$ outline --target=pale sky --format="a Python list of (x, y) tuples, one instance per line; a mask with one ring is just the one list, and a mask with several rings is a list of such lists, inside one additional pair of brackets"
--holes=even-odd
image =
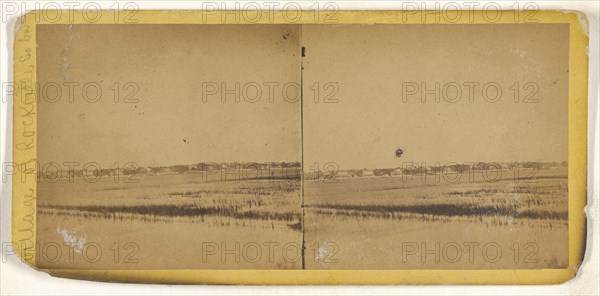
[[(568, 156), (568, 34), (569, 26), (565, 24), (533, 25), (346, 25), (304, 26), (302, 44), (307, 48), (304, 63), (304, 85), (335, 80), (340, 87), (334, 97), (339, 103), (317, 104), (305, 99), (304, 110), (304, 161), (308, 164), (334, 162), (341, 168), (368, 168), (401, 166), (402, 162), (424, 162), (428, 165), (468, 162), (565, 161)], [(503, 94), (496, 103), (487, 103), (482, 93), (484, 85), (497, 82)], [(425, 89), (434, 90), (438, 82), (440, 103), (435, 103), (435, 94), (426, 96), (426, 103), (421, 103), (421, 95)], [(525, 87), (530, 82), (537, 84), (537, 103), (522, 103), (525, 96), (534, 91), (533, 86)], [(457, 83), (463, 92), (455, 104), (444, 100), (443, 85), (451, 85), (445, 89), (450, 100), (457, 96), (456, 88), (451, 83)], [(473, 103), (469, 102), (469, 82), (476, 82), (480, 85), (474, 88)], [(514, 94), (510, 87), (519, 83), (519, 103), (514, 103)], [(495, 88), (488, 86), (488, 99), (492, 100), (496, 97)], [(397, 147), (404, 149), (404, 154), (400, 159), (394, 156)], [(405, 96), (407, 102), (403, 102), (403, 93), (414, 94)]]
[[(51, 83), (78, 82), (82, 85), (76, 88), (75, 103), (68, 103), (68, 86), (63, 87), (62, 100), (53, 104), (42, 102), (39, 107), (38, 132), (40, 162), (99, 162), (102, 166), (114, 163), (135, 162), (142, 166), (189, 164), (201, 162), (288, 161), (301, 161), (300, 102), (290, 103), (282, 98), (282, 87), (288, 83), (300, 83), (300, 64), (298, 46), (298, 26), (170, 25), (43, 25), (38, 27), (38, 78), (41, 86)], [(251, 100), (257, 95), (257, 82), (262, 92), (258, 102), (250, 103), (241, 98), (241, 103), (236, 103), (233, 95), (226, 96), (227, 103), (220, 103), (222, 88), (235, 89), (238, 82), (241, 94), (246, 86), (247, 99)], [(121, 98), (130, 93), (135, 88), (124, 89), (128, 81), (137, 84), (140, 88), (134, 97), (139, 103), (114, 103), (114, 91), (110, 87), (118, 82)], [(101, 84), (103, 92), (99, 103), (87, 103), (82, 94), (83, 85), (90, 82)], [(274, 86), (273, 102), (269, 102), (269, 82), (280, 84)], [(96, 89), (90, 88), (88, 97), (94, 98)], [(293, 90), (298, 88), (290, 87), (290, 100), (294, 98)]]
[[(135, 162), (143, 166), (242, 161), (301, 161), (302, 151), (300, 103), (287, 102), (282, 95), (283, 85), (300, 83), (300, 46), (306, 47), (303, 76), (304, 94), (304, 159), (307, 164), (334, 162), (341, 168), (394, 167), (406, 162), (537, 161), (562, 161), (567, 159), (568, 25), (335, 25), (317, 26), (247, 25), (38, 25), (38, 81), (42, 87), (55, 83), (62, 87), (62, 94), (58, 103), (41, 102), (38, 108), (39, 162), (95, 162), (108, 166), (113, 163)], [(436, 81), (442, 86), (455, 83), (461, 86), (461, 98), (457, 103), (435, 102), (432, 94), (426, 103), (420, 103), (422, 87), (434, 90)], [(230, 95), (225, 103), (219, 102), (222, 87), (235, 88), (236, 82), (242, 87), (259, 84), (262, 94), (259, 101), (234, 103)], [(86, 102), (82, 94), (83, 87), (90, 83), (101, 85), (102, 95), (98, 103)], [(482, 95), (483, 87), (490, 82), (499, 85), (503, 94), (496, 103), (488, 103)], [(135, 103), (114, 102), (114, 84), (120, 86), (120, 99), (135, 88), (125, 88), (130, 82), (138, 86)], [(338, 103), (323, 104), (322, 99), (334, 89), (325, 87), (330, 82), (339, 86), (332, 98)], [(534, 89), (528, 83), (537, 87), (535, 96), (540, 102), (527, 104), (521, 101)], [(419, 89), (403, 103), (408, 84), (417, 85)], [(208, 84), (221, 88), (203, 103)], [(73, 103), (69, 102), (68, 83), (77, 82)], [(470, 82), (480, 83), (474, 89), (474, 102), (468, 102)], [(394, 150), (399, 147), (406, 152), (400, 160), (394, 157)], [(514, 103), (514, 83), (519, 85), (519, 103)], [(314, 84), (319, 85), (319, 103), (314, 102)], [(274, 102), (269, 101), (268, 90), (275, 90)], [(95, 97), (95, 88), (90, 88), (88, 96)], [(493, 88), (488, 91), (490, 97), (496, 96)], [(295, 86), (287, 90), (294, 97)], [(448, 96), (455, 95), (455, 89), (449, 89)]]

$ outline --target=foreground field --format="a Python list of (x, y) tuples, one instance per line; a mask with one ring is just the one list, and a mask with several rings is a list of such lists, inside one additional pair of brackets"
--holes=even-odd
[(565, 268), (568, 264), (568, 197), (566, 168), (541, 169), (536, 176), (517, 179), (508, 177), (490, 181), (477, 176), (446, 183), (428, 175), (424, 180), (417, 176), (372, 177), (337, 179), (332, 182), (304, 181), (304, 207), (301, 194), (301, 181), (296, 178), (227, 181), (205, 180), (194, 174), (140, 176), (138, 183), (116, 183), (112, 178), (102, 178), (98, 183), (90, 183), (80, 179), (38, 184), (38, 219), (39, 265), (43, 268), (140, 269), (299, 269), (303, 266), (308, 269), (472, 269), (525, 268)]
[[(200, 181), (197, 175), (184, 175), (141, 176), (138, 183), (116, 183), (110, 178), (102, 178), (100, 182), (91, 184), (80, 179), (73, 182), (65, 180), (55, 183), (39, 183), (38, 224), (38, 240), (41, 246), (40, 267), (79, 268), (157, 269), (162, 268), (257, 268), (296, 269), (301, 267), (301, 232), (300, 181), (292, 179), (221, 181)], [(60, 257), (55, 253), (60, 245)]]
[(472, 180), (465, 178), (458, 182), (437, 181), (429, 175), (424, 182), (420, 177), (409, 178), (395, 177), (340, 179), (333, 183), (305, 182), (305, 232), (306, 244), (312, 248), (307, 252), (306, 265), (307, 269), (402, 269), (425, 268), (458, 269), (531, 268), (565, 268), (568, 264), (568, 219), (567, 168), (541, 169), (534, 178), (504, 178), (491, 182), (477, 176)]

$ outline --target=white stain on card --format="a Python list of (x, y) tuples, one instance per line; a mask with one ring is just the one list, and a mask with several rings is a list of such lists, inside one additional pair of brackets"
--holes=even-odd
[(527, 54), (524, 50), (518, 49), (511, 49), (509, 50), (511, 54), (518, 56), (521, 58), (524, 58)]
[(327, 242), (329, 241), (324, 241), (322, 245), (317, 248), (314, 255), (315, 257), (315, 261), (320, 262), (322, 266), (325, 266), (336, 261), (335, 257), (336, 249), (335, 243)]
[(73, 40), (74, 35), (73, 34), (73, 25), (69, 25), (67, 33), (67, 36), (66, 43), (63, 49), (62, 54), (62, 62), (60, 65), (61, 72), (63, 77), (63, 80), (67, 80), (68, 76), (68, 70), (70, 66), (70, 62), (71, 48)]
[(77, 253), (81, 253), (85, 246), (87, 241), (87, 236), (85, 235), (78, 235), (76, 230), (61, 229), (59, 226), (56, 230), (57, 233), (62, 236), (62, 238), (65, 244), (73, 248), (73, 250)]

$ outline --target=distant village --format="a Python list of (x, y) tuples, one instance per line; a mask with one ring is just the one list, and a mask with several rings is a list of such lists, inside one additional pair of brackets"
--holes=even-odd
[(470, 171), (498, 170), (535, 169), (544, 169), (558, 167), (567, 167), (568, 162), (523, 162), (519, 163), (511, 162), (506, 162), (498, 163), (492, 162), (488, 163), (482, 162), (477, 163), (441, 165), (437, 164), (433, 166), (422, 164), (407, 164), (402, 167), (370, 169), (366, 168), (360, 169), (340, 170), (336, 175), (337, 178), (381, 177), (408, 175), (430, 174), (433, 175), (443, 173), (462, 173)]
[(50, 169), (37, 168), (38, 177), (46, 179), (51, 179), (58, 175), (60, 179), (67, 178), (87, 178), (110, 177), (118, 175), (146, 175), (153, 176), (187, 174), (211, 174), (216, 172), (225, 171), (229, 172), (246, 170), (259, 172), (268, 175), (275, 171), (289, 175), (294, 174), (300, 175), (302, 167), (300, 162), (241, 162), (218, 163), (204, 162), (188, 165), (154, 166), (143, 167), (131, 162), (123, 165), (110, 168), (102, 168), (98, 165), (87, 164), (79, 167), (71, 168), (61, 167), (56, 165)]
[[(219, 172), (228, 172), (245, 171), (256, 172), (263, 176), (295, 176), (299, 179), (302, 173), (302, 164), (298, 162), (268, 162), (216, 163), (202, 162), (197, 164), (148, 167), (141, 167), (131, 163), (122, 167), (104, 169), (97, 166), (89, 166), (85, 169), (77, 168), (58, 172), (61, 178), (88, 178), (109, 177), (117, 175), (144, 175), (153, 176), (187, 174), (209, 174)], [(324, 172), (305, 171), (305, 178), (309, 179), (327, 174), (331, 177), (343, 179), (348, 178), (385, 177), (408, 175), (452, 173), (461, 173), (471, 171), (496, 170), (535, 169), (543, 169), (568, 166), (567, 162), (523, 162), (517, 163), (511, 162), (493, 163), (477, 162), (479, 163), (457, 164), (427, 166), (423, 164), (404, 164), (403, 167), (368, 169), (370, 168), (340, 170)], [(46, 174), (45, 179), (49, 173), (38, 170), (38, 174)], [(57, 172), (49, 172), (56, 176)]]
[(290, 169), (301, 169), (301, 162), (266, 162), (262, 163), (256, 162), (241, 162), (219, 163), (202, 162), (197, 164), (187, 165), (178, 165), (159, 167), (143, 167), (138, 171), (143, 174), (154, 175), (198, 173), (206, 172), (225, 171), (248, 170), (258, 170), (265, 171), (279, 169), (279, 170)]

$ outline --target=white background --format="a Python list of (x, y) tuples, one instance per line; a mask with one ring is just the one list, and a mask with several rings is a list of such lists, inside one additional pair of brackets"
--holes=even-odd
[[(586, 14), (589, 22), (590, 45), (589, 50), (590, 60), (589, 77), (588, 192), (588, 235), (586, 256), (576, 278), (562, 285), (548, 286), (366, 286), (286, 287), (208, 286), (177, 286), (106, 283), (55, 278), (27, 266), (15, 256), (6, 253), (2, 247), (2, 259), (0, 265), (0, 294), (5, 295), (103, 295), (107, 294), (152, 295), (157, 294), (178, 295), (197, 294), (204, 295), (305, 294), (400, 294), (505, 295), (509, 294), (528, 295), (572, 295), (577, 294), (600, 295), (599, 262), (599, 163), (599, 102), (598, 76), (599, 64), (599, 1), (595, 1), (523, 1), (517, 4), (521, 7), (526, 3), (535, 3), (539, 9), (556, 9), (581, 11)], [(3, 7), (0, 26), (1, 82), (3, 86), (12, 80), (12, 48), (13, 30), (17, 17), (11, 9), (14, 4), (21, 8), (24, 4), (27, 10), (34, 10), (36, 2), (42, 7), (52, 2), (64, 8), (73, 7), (83, 7), (85, 1), (0, 1)], [(3, 87), (0, 111), (0, 157), (3, 164), (11, 161), (12, 133), (12, 105)], [(7, 182), (0, 182), (1, 189), (0, 238), (3, 245), (10, 242), (11, 182), (9, 177)], [(197, 1), (126, 1), (119, 3), (135, 2), (139, 9), (200, 9), (208, 3), (221, 5), (222, 0), (201, 2)], [(402, 9), (404, 2), (378, 1), (333, 1), (339, 9)], [(481, 7), (489, 1), (433, 1), (417, 0), (410, 3), (424, 9), (435, 9), (437, 4), (442, 8), (450, 4), (466, 9), (470, 7)], [(256, 3), (262, 7), (273, 6), (282, 7), (285, 2), (269, 1), (239, 1), (241, 7), (250, 2)], [(293, 1), (305, 10), (321, 6), (328, 1), (318, 3), (314, 1)], [(505, 10), (516, 7), (517, 0), (494, 1)], [(113, 8), (117, 0), (95, 1), (94, 7)], [(234, 2), (230, 2), (226, 8), (235, 8)], [(20, 15), (26, 11), (18, 11)]]

